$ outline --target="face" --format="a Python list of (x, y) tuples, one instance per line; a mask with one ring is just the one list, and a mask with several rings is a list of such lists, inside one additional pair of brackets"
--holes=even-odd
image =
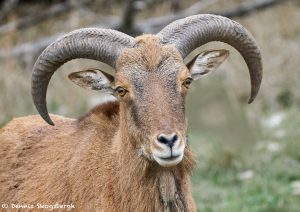
[[(173, 166), (179, 163), (183, 159), (184, 151), (186, 144), (186, 132), (187, 128), (185, 116), (185, 97), (191, 81), (192, 81), (190, 72), (184, 64), (182, 59), (176, 49), (170, 46), (162, 47), (157, 43), (151, 42), (152, 46), (147, 43), (143, 43), (139, 44), (138, 48), (124, 50), (119, 62), (119, 69), (115, 77), (114, 88), (117, 92), (117, 96), (120, 102), (121, 112), (124, 116), (120, 118), (125, 121), (124, 125), (127, 125), (130, 134), (135, 136), (137, 148), (141, 149), (144, 156), (151, 160), (154, 160), (162, 166)], [(133, 61), (136, 61), (133, 66)]]
[(83, 84), (87, 84), (90, 89), (103, 90), (109, 91), (118, 98), (120, 105), (120, 127), (127, 131), (136, 149), (140, 149), (144, 157), (156, 162), (163, 167), (167, 167), (174, 166), (181, 162), (184, 156), (184, 152), (187, 142), (187, 124), (185, 114), (185, 98), (188, 92), (189, 87), (193, 79), (198, 79), (201, 73), (207, 73), (207, 67), (212, 67), (208, 60), (199, 63), (202, 65), (205, 64), (205, 70), (201, 70), (198, 63), (197, 69), (192, 67), (199, 62), (196, 58), (187, 66), (183, 63), (183, 59), (175, 47), (171, 46), (161, 46), (157, 36), (145, 36), (137, 39), (137, 44), (135, 48), (127, 49), (123, 50), (117, 62), (117, 72), (114, 78), (98, 70), (94, 70), (89, 72), (76, 72), (73, 77), (69, 76), (71, 80), (83, 87)]

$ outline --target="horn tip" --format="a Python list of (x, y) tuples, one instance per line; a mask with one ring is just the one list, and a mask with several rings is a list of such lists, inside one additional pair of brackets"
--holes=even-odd
[(45, 120), (49, 125), (54, 126), (55, 126), (54, 122), (50, 119), (49, 120)]
[(42, 116), (42, 117), (46, 123), (47, 122), (49, 125), (54, 126), (55, 126), (54, 122), (52, 120), (49, 115), (45, 116)]
[(47, 122), (49, 125), (54, 126), (56, 125), (52, 122)]
[(250, 97), (249, 101), (248, 99), (248, 104), (250, 104), (254, 101), (255, 97)]

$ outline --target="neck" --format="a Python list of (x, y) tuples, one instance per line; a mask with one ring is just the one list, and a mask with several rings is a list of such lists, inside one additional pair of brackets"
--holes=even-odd
[(110, 176), (114, 176), (110, 180), (115, 196), (113, 204), (117, 206), (116, 210), (129, 211), (188, 211), (189, 206), (186, 194), (191, 195), (189, 190), (186, 184), (189, 184), (189, 174), (194, 164), (194, 160), (188, 147), (185, 152), (185, 156), (182, 162), (175, 167), (167, 168), (159, 166), (156, 162), (148, 160), (141, 155), (139, 148), (134, 145), (136, 141), (134, 136), (127, 134), (128, 128), (123, 130), (121, 126), (120, 129), (114, 141), (113, 150), (113, 157), (114, 159)]

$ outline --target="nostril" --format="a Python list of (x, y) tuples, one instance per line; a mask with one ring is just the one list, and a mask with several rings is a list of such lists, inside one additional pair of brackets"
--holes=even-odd
[(157, 138), (157, 139), (160, 143), (167, 144), (168, 143), (168, 139), (163, 135), (159, 135)]
[(172, 141), (173, 143), (177, 141), (178, 137), (176, 134), (175, 134), (172, 139)]
[(171, 149), (174, 145), (174, 144), (178, 139), (178, 135), (174, 133), (175, 134), (170, 135), (166, 135), (162, 134), (158, 135), (157, 139), (159, 142), (169, 146)]

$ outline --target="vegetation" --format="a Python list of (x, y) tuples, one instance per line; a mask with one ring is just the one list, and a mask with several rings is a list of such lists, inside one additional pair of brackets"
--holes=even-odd
[[(300, 203), (299, 199), (300, 189), (299, 183), (300, 175), (300, 158), (299, 143), (300, 131), (295, 127), (299, 125), (300, 116), (298, 111), (290, 111), (285, 114), (285, 120), (283, 120), (275, 127), (264, 132), (263, 140), (253, 143), (251, 147), (243, 150), (236, 148), (228, 148), (220, 137), (213, 140), (204, 135), (193, 134), (192, 139), (192, 146), (198, 157), (198, 165), (192, 177), (193, 189), (194, 195), (199, 211), (294, 211), (299, 211)], [(299, 119), (290, 119), (291, 116)]]

